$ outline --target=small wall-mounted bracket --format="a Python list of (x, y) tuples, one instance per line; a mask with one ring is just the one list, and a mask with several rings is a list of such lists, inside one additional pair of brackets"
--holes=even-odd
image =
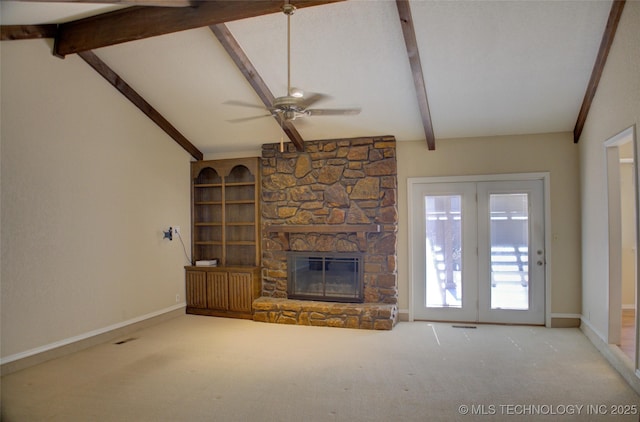
[(163, 239), (168, 238), (171, 242), (173, 239), (173, 231), (172, 227), (168, 227), (170, 228), (166, 231), (163, 231), (163, 235), (164, 233)]

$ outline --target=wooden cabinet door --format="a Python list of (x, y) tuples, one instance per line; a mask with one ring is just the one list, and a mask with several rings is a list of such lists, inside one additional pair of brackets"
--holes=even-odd
[(224, 310), (229, 310), (229, 294), (228, 289), (229, 281), (227, 272), (207, 272), (208, 294), (207, 301), (209, 309)]
[(229, 275), (229, 299), (230, 297), (229, 308), (232, 311), (247, 312), (252, 312), (252, 304), (253, 300), (252, 293), (252, 289), (253, 277), (251, 273), (231, 272)]
[(188, 307), (199, 308), (207, 308), (207, 277), (206, 273), (199, 271), (186, 271), (186, 301)]

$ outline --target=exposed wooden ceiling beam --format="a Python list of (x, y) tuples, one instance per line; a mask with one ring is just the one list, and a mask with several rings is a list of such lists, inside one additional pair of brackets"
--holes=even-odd
[[(54, 54), (61, 57), (71, 54), (125, 42), (201, 27), (217, 24), (240, 19), (280, 12), (283, 4), (283, 0), (210, 0), (205, 2), (198, 3), (197, 7), (168, 8), (136, 6), (115, 11), (66, 23), (60, 25), (54, 47)], [(294, 3), (299, 8), (337, 2), (345, 0), (299, 0)]]
[(304, 151), (304, 141), (303, 139), (291, 121), (286, 121), (281, 124), (283, 130), (287, 136), (295, 146), (297, 150), (301, 152)]
[(14, 1), (29, 2), (52, 3), (71, 3), (104, 4), (127, 5), (153, 6), (172, 7), (189, 7), (194, 5), (199, 1), (205, 1), (203, 0), (11, 0)]
[(4, 25), (0, 26), (0, 41), (21, 40), (30, 40), (40, 38), (55, 38), (58, 29), (58, 25), (54, 24), (40, 25)]
[(135, 105), (154, 122), (197, 160), (203, 160), (203, 153), (199, 150), (174, 127), (156, 110), (141, 96), (92, 51), (78, 52), (80, 57), (117, 89), (121, 93)]
[(573, 133), (574, 137), (574, 143), (578, 143), (584, 127), (589, 111), (597, 90), (607, 59), (612, 44), (615, 36), (620, 18), (625, 4), (625, 0), (614, 0), (612, 4), (608, 20), (603, 35), (597, 56), (582, 104)]
[[(242, 73), (253, 88), (267, 109), (272, 107), (275, 98), (258, 72), (235, 39), (225, 24), (218, 24), (209, 26), (209, 27)], [(304, 141), (296, 129), (291, 121), (285, 121), (282, 125), (283, 130), (299, 152), (304, 150)], [(275, 115), (274, 117), (280, 125), (280, 121)]]
[(411, 68), (419, 107), (424, 130), (427, 144), (429, 150), (435, 150), (435, 139), (426, 89), (417, 43), (409, 2), (408, 0), (396, 0), (397, 7), (404, 37), (406, 47)]
[(57, 24), (45, 24), (43, 25), (4, 25), (0, 26), (0, 41), (10, 40), (38, 39), (41, 38), (55, 38), (57, 31)]

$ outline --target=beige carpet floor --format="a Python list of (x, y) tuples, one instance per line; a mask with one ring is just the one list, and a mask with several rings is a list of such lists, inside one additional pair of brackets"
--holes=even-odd
[[(185, 315), (134, 333), (116, 342), (104, 344), (2, 377), (2, 422), (40, 421), (356, 421), (589, 420), (600, 421), (639, 420), (640, 398), (605, 360), (578, 329), (551, 329), (536, 327), (479, 325), (475, 328), (457, 328), (447, 323), (403, 322), (388, 332), (257, 323), (249, 321)], [(614, 412), (631, 413), (617, 417)]]

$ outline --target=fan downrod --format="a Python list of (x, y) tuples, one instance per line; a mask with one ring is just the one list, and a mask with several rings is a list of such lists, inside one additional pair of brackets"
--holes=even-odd
[[(288, 1), (290, 0), (285, 0), (282, 10), (287, 17), (287, 91), (286, 95), (274, 98), (270, 106), (266, 109), (270, 114), (255, 117), (236, 119), (236, 121), (252, 120), (256, 118), (273, 116), (277, 118), (281, 124), (288, 121), (292, 121), (299, 117), (316, 116), (354, 115), (360, 112), (360, 108), (342, 109), (309, 109), (312, 105), (328, 97), (325, 94), (313, 93), (305, 97), (304, 93), (298, 89), (292, 89), (291, 84), (291, 17), (297, 8)], [(241, 102), (231, 102), (231, 104), (253, 107), (253, 105), (247, 105)]]

